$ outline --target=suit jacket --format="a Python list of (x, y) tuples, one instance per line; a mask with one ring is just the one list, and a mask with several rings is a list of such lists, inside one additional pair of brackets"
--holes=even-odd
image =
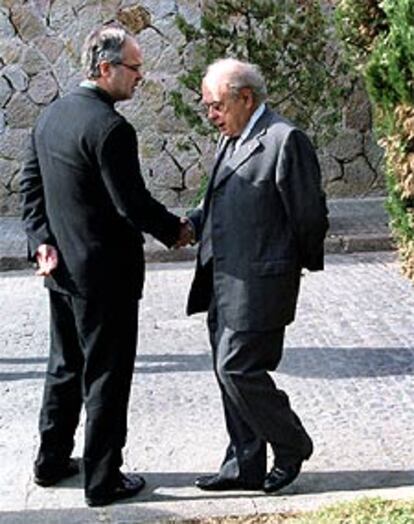
[(198, 255), (195, 277), (190, 292), (187, 309), (189, 314), (208, 309), (212, 284), (218, 307), (223, 311), (227, 325), (235, 330), (272, 330), (290, 323), (294, 318), (298, 294), (301, 269), (323, 270), (323, 242), (328, 226), (326, 202), (321, 187), (320, 169), (314, 149), (305, 134), (284, 119), (266, 108), (247, 139), (228, 161), (221, 163), (218, 154), (203, 206), (189, 213), (199, 239), (209, 206), (211, 214), (213, 263), (212, 281), (201, 266)]
[(169, 247), (178, 239), (179, 219), (170, 213), (150, 195), (141, 176), (137, 150), (137, 142), (134, 129), (115, 109), (111, 98), (104, 90), (79, 87), (71, 93), (55, 101), (43, 111), (33, 131), (21, 177), (21, 191), (23, 203), (23, 218), (28, 238), (29, 258), (33, 259), (38, 246), (44, 243), (56, 246), (59, 256), (59, 264), (52, 276), (45, 279), (46, 286), (59, 291), (81, 296), (98, 296), (108, 292), (125, 293), (138, 298), (142, 293), (144, 267), (142, 231), (149, 232)]

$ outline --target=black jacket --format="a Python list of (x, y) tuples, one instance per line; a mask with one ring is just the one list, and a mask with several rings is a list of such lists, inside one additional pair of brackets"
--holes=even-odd
[(38, 245), (46, 243), (56, 247), (59, 254), (59, 267), (45, 281), (47, 286), (56, 290), (82, 296), (99, 295), (108, 291), (126, 293), (139, 297), (142, 291), (144, 266), (142, 231), (148, 232), (169, 247), (178, 239), (179, 219), (167, 211), (164, 206), (154, 199), (147, 190), (140, 172), (135, 130), (115, 109), (112, 99), (103, 90), (80, 87), (73, 92), (54, 102), (43, 111), (33, 131), (21, 177), (21, 189), (23, 204), (23, 218), (28, 238), (29, 258), (34, 258)]

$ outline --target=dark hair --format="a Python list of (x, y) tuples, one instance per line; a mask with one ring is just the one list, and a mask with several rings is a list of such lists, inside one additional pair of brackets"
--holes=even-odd
[(92, 31), (85, 40), (82, 51), (82, 66), (85, 77), (95, 79), (100, 77), (100, 73), (99, 64), (104, 60), (114, 64), (122, 62), (122, 51), (126, 38), (131, 35), (121, 26), (112, 23), (106, 24)]

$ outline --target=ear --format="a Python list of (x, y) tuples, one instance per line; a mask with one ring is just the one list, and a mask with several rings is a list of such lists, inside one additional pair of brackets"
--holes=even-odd
[(99, 63), (100, 74), (102, 78), (106, 78), (110, 75), (111, 71), (111, 66), (110, 62), (104, 60)]
[(240, 96), (243, 100), (245, 104), (248, 109), (252, 109), (254, 107), (255, 103), (255, 102), (252, 91), (249, 87), (244, 87), (240, 89)]

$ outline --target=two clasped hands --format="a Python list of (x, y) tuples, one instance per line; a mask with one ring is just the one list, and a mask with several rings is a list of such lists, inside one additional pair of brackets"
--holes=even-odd
[(179, 237), (177, 241), (174, 245), (174, 250), (179, 248), (184, 247), (195, 242), (195, 234), (193, 225), (190, 220), (186, 217), (181, 217), (180, 222), (181, 220)]

